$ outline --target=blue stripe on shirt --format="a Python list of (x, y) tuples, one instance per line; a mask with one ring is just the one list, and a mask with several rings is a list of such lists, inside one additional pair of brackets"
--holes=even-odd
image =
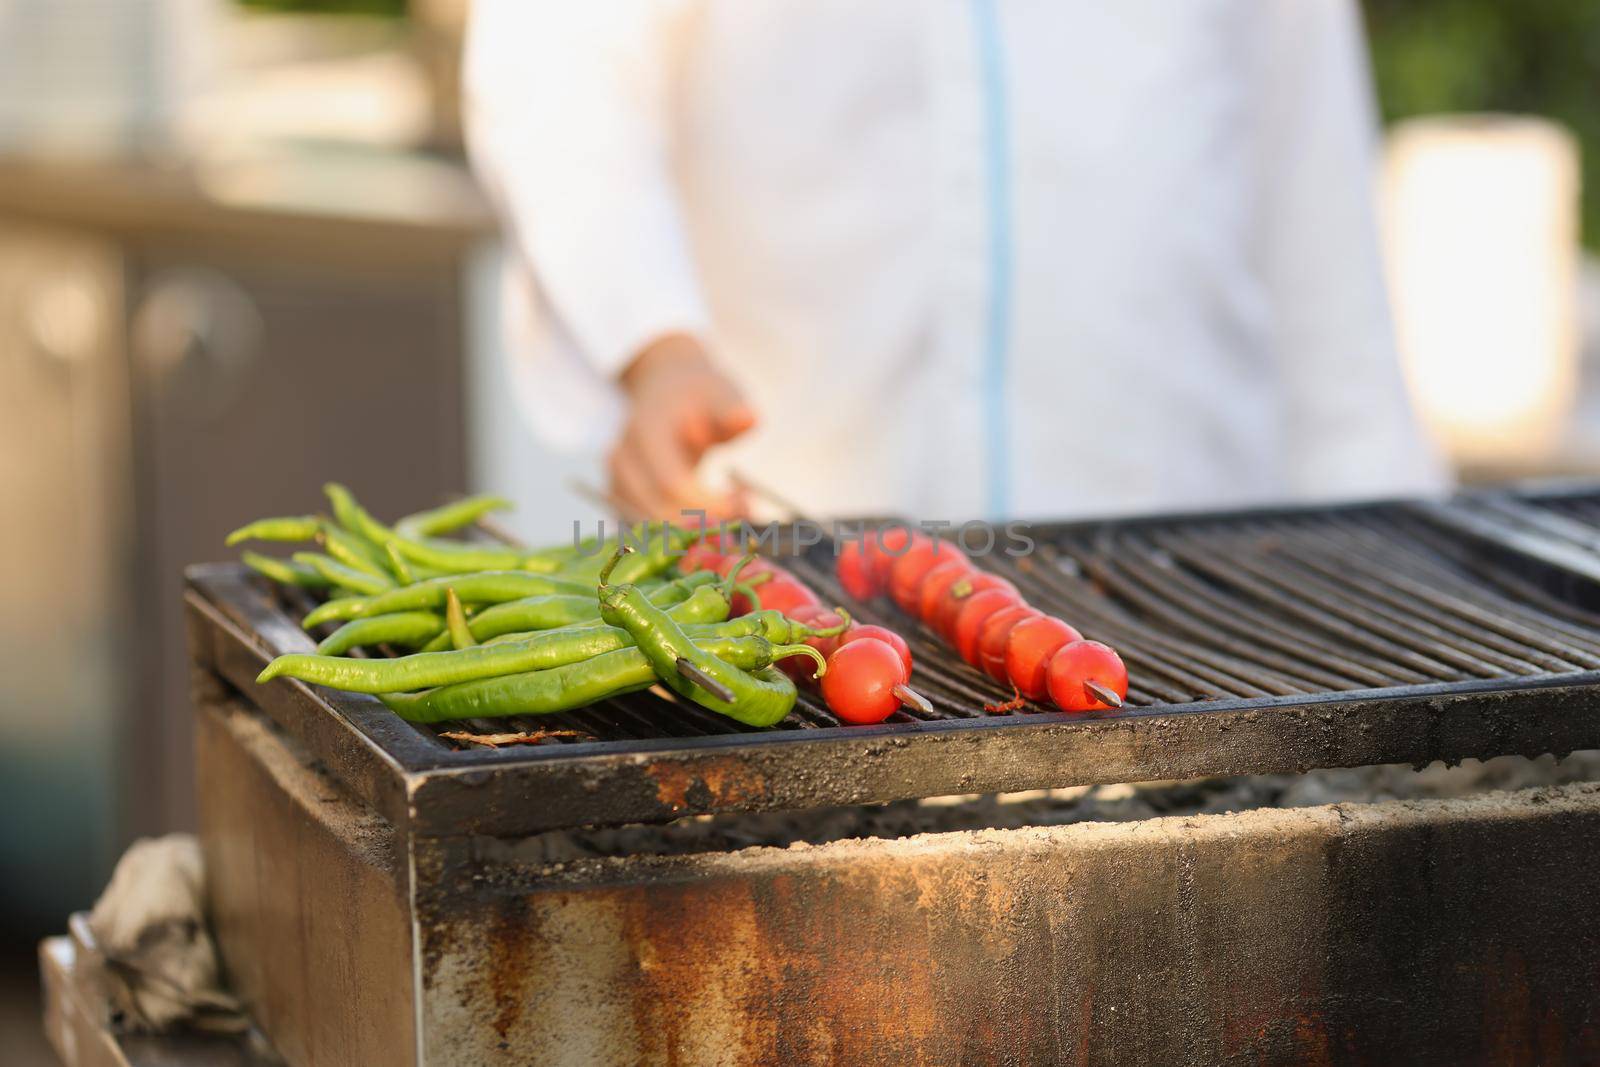
[(1004, 61), (997, 0), (971, 0), (984, 111), (989, 290), (984, 346), (982, 382), (987, 476), (987, 509), (991, 519), (1003, 518), (1009, 513), (1011, 468), (1009, 452), (1007, 373), (1012, 291), (1012, 228), (1010, 186), (1010, 151)]

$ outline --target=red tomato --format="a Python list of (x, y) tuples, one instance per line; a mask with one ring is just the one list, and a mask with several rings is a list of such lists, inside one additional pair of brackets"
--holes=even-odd
[(718, 554), (739, 556), (745, 553), (747, 546), (736, 528), (714, 532), (708, 532), (697, 541), (696, 545), (705, 547)]
[(983, 624), (994, 614), (1019, 602), (1015, 593), (1006, 589), (988, 588), (977, 592), (964, 600), (952, 626), (951, 641), (962, 658), (969, 664), (977, 665), (978, 642)]
[(815, 605), (820, 603), (815, 594), (807, 587), (790, 575), (784, 573), (754, 588), (760, 609), (775, 609), (786, 615), (790, 615), (803, 605)]
[(877, 530), (868, 530), (863, 537), (864, 552), (875, 582), (880, 590), (887, 589), (890, 569), (896, 559), (904, 554), (914, 536), (926, 536), (916, 534), (901, 525)]
[(1048, 693), (1046, 673), (1050, 657), (1064, 645), (1081, 640), (1083, 635), (1057, 617), (1042, 615), (1035, 618), (1024, 620), (1012, 628), (1007, 640), (1004, 660), (1007, 676), (1022, 695), (1032, 700), (1042, 699)]
[(936, 631), (948, 639), (953, 639), (952, 632), (957, 614), (961, 609), (965, 600), (979, 592), (991, 589), (1007, 590), (1017, 599), (1021, 599), (1013, 583), (1003, 577), (988, 572), (974, 571), (964, 580), (957, 580), (948, 587), (938, 602), (931, 624)]
[(689, 546), (677, 563), (679, 572), (686, 575), (702, 570), (717, 569), (724, 559), (723, 554), (704, 540)]
[(900, 701), (894, 689), (906, 683), (908, 676), (904, 664), (895, 649), (882, 641), (869, 639), (850, 642), (840, 646), (829, 659), (827, 670), (822, 679), (822, 693), (829, 707), (842, 721), (855, 724), (880, 723), (898, 708)]
[(1002, 682), (1006, 681), (1005, 654), (1006, 641), (1013, 627), (1025, 619), (1041, 615), (1037, 609), (1019, 602), (998, 611), (988, 617), (981, 627), (978, 642), (977, 666), (992, 678)]
[[(832, 609), (819, 603), (799, 604), (792, 610), (785, 613), (789, 618), (816, 629), (830, 629), (839, 626), (845, 622), (845, 618)], [(843, 635), (806, 638), (805, 643), (817, 648), (825, 657), (831, 654)]]
[(909, 647), (903, 638), (897, 633), (884, 627), (873, 625), (863, 625), (850, 628), (836, 641), (839, 646), (858, 640), (868, 639), (881, 641), (891, 646), (902, 659), (908, 677), (912, 670), (913, 662)]
[(920, 586), (916, 615), (926, 622), (931, 622), (936, 608), (944, 594), (955, 581), (972, 572), (973, 566), (963, 553), (936, 563), (925, 575)]
[[(762, 573), (773, 572), (783, 572), (781, 568), (769, 560), (758, 556), (751, 559), (739, 569), (739, 580), (746, 580)], [(744, 557), (740, 555), (726, 555), (717, 560), (712, 567), (718, 574), (725, 577), (733, 567)]]
[(889, 591), (896, 603), (908, 613), (917, 614), (922, 583), (933, 568), (945, 565), (961, 550), (947, 543), (937, 543), (929, 539), (915, 541), (904, 555), (894, 561), (890, 569)]
[[(1128, 678), (1126, 668), (1118, 654), (1111, 648), (1099, 642), (1080, 640), (1062, 646), (1050, 659), (1047, 670), (1047, 688), (1052, 700), (1064, 711), (1079, 712), (1119, 707), (1126, 696)], [(1109, 703), (1102, 699), (1108, 692), (1116, 697), (1115, 703)]]
[[(757, 557), (752, 559), (739, 570), (737, 584), (750, 583), (749, 587), (753, 592), (753, 596), (737, 590), (733, 594), (730, 601), (730, 616), (739, 616), (755, 610), (762, 604), (762, 590), (769, 584), (782, 580), (795, 581), (786, 570), (766, 559)], [(724, 565), (719, 565), (718, 571), (725, 576), (737, 561), (737, 557), (724, 557)]]
[(861, 542), (846, 541), (840, 550), (836, 562), (836, 575), (842, 587), (849, 596), (861, 601), (871, 600), (883, 590), (872, 572), (870, 561)]

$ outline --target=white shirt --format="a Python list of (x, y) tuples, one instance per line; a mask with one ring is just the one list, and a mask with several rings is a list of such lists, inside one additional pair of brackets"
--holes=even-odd
[(721, 458), (822, 514), (899, 512), (922, 518), (1101, 513), (1395, 494), (1436, 487), (1441, 475), (1407, 405), (1381, 282), (1372, 211), (1372, 117), (1358, 16), (1346, 0), (766, 0), (476, 0), (467, 57), (468, 143), (517, 247), (509, 280), (518, 391), (543, 438), (570, 448), (609, 441), (620, 414), (614, 375), (652, 338), (676, 329), (699, 333), (758, 408), (762, 424)]

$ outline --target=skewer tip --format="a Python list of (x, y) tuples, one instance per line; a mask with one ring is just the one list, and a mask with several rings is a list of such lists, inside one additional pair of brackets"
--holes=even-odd
[(680, 675), (725, 703), (733, 703), (736, 695), (724, 684), (707, 674), (689, 660), (681, 656), (676, 659), (676, 666)]
[(1084, 689), (1091, 697), (1112, 708), (1119, 709), (1124, 706), (1124, 699), (1110, 688), (1096, 681), (1086, 680), (1083, 684)]
[(933, 715), (935, 710), (929, 700), (908, 685), (901, 684), (896, 686), (891, 690), (901, 703), (918, 711), (925, 715)]

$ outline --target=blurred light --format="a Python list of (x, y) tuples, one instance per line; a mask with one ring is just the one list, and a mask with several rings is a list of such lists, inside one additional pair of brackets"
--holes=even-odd
[(1442, 116), (1405, 121), (1392, 129), (1386, 151), (1383, 194), (1386, 249), (1400, 345), (1417, 405), (1430, 430), (1458, 461), (1531, 460), (1549, 455), (1562, 435), (1574, 400), (1576, 371), (1579, 169), (1576, 142), (1563, 127), (1543, 119), (1503, 116)]

